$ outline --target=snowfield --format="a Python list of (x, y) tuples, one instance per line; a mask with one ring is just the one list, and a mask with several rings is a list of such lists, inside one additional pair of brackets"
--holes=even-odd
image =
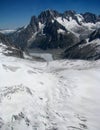
[(69, 60), (63, 60), (47, 62), (40, 62), (27, 60), (18, 58), (4, 56), (0, 51), (0, 130), (100, 130), (100, 61), (90, 61), (92, 62), (77, 60), (79, 61)]

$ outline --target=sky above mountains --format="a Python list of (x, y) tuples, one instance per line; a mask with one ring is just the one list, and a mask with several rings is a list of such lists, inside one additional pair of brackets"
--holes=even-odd
[(48, 9), (53, 9), (57, 10), (61, 12), (64, 12), (66, 10), (74, 10), (78, 13), (90, 12), (98, 14), (100, 14), (100, 0), (0, 0), (0, 28), (11, 28), (11, 29), (15, 28), (28, 24), (32, 15), (37, 15), (42, 11)]

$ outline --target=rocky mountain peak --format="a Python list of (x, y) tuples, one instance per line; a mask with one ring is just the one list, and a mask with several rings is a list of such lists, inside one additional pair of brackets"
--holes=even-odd
[(30, 23), (30, 25), (33, 29), (34, 32), (38, 31), (39, 27), (39, 21), (37, 17), (36, 16), (32, 16)]
[(84, 18), (84, 20), (86, 23), (90, 23), (88, 22), (92, 23), (96, 23), (98, 20), (98, 16), (97, 16), (94, 14), (89, 12), (85, 12), (87, 13), (82, 14)]
[(48, 10), (41, 12), (39, 16), (38, 15), (38, 19), (42, 22), (40, 23), (45, 23), (47, 21), (48, 22), (52, 20), (56, 17), (60, 16), (60, 12), (59, 14), (56, 10)]
[(64, 14), (66, 17), (74, 17), (76, 13), (74, 10), (67, 10), (69, 11), (65, 11)]
[(70, 10), (66, 11), (62, 14), (63, 18), (67, 18), (69, 21), (70, 16), (72, 19), (75, 19), (75, 14), (77, 13), (73, 10)]

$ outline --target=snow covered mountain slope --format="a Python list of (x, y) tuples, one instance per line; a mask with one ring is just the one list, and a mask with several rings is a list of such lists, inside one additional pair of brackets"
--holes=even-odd
[(89, 62), (87, 61), (79, 61), (63, 60), (48, 62), (39, 62), (27, 60), (22, 59), (13, 57), (8, 57), (0, 53), (0, 130), (99, 130), (100, 128), (100, 93), (99, 89), (100, 85), (100, 61)]
[(100, 28), (98, 29), (97, 29), (91, 33), (89, 37), (74, 45), (73, 45), (67, 49), (65, 51), (64, 56), (69, 59), (80, 59), (95, 60), (100, 59)]

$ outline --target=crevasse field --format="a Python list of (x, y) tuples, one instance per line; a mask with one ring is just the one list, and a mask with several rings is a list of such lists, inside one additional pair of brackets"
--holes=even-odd
[(100, 61), (91, 61), (91, 62), (79, 60), (64, 60), (45, 62), (30, 61), (30, 60), (4, 56), (2, 53), (4, 47), (1, 47), (0, 50), (0, 130), (100, 130)]

